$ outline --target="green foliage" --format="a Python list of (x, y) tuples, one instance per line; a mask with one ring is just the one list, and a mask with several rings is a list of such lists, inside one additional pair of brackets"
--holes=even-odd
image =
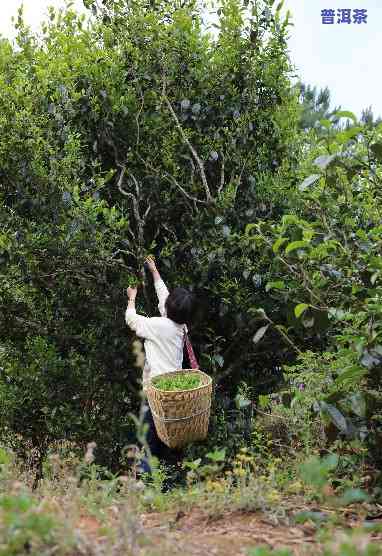
[[(125, 287), (139, 283), (138, 311), (152, 315), (156, 306), (143, 264), (148, 253), (154, 255), (169, 286), (181, 284), (196, 291), (204, 314), (192, 335), (203, 370), (212, 375), (218, 388), (212, 414), (209, 444), (187, 449), (188, 460), (196, 461), (214, 446), (224, 446), (229, 455), (246, 443), (256, 446), (278, 434), (274, 450), (293, 445), (304, 451), (337, 450), (355, 454), (352, 465), (365, 461), (367, 449), (374, 465), (381, 465), (382, 347), (382, 238), (381, 189), (382, 127), (364, 125), (349, 111), (329, 112), (329, 92), (304, 89), (305, 108), (313, 112), (316, 131), (296, 135), (299, 109), (286, 47), (289, 20), (271, 0), (252, 2), (223, 0), (218, 11), (217, 32), (213, 37), (203, 28), (201, 7), (165, 2), (152, 6), (139, 0), (126, 7), (123, 2), (87, 3), (94, 15), (88, 24), (70, 8), (50, 15), (38, 40), (18, 17), (16, 44), (0, 41), (0, 222), (0, 422), (3, 440), (26, 457), (30, 448), (43, 457), (52, 441), (69, 439), (81, 446), (96, 441), (98, 462), (118, 468), (122, 448), (136, 438), (133, 415), (139, 410), (140, 371), (136, 366), (133, 338), (124, 325)], [(280, 404), (265, 395), (282, 383)], [(259, 401), (259, 433), (254, 432), (254, 402)]]
[(0, 498), (0, 511), (1, 531), (0, 552), (1, 556), (8, 556), (32, 553), (37, 555), (40, 548), (48, 548), (54, 546), (54, 530), (56, 526), (55, 520), (46, 512), (39, 511), (37, 501), (27, 494), (11, 495), (4, 494)]
[[(327, 546), (322, 553), (325, 556), (379, 556), (381, 552), (378, 545), (365, 539), (365, 543), (361, 536), (360, 542), (354, 544), (354, 540), (351, 538), (339, 540), (333, 547)], [(247, 556), (292, 556), (292, 552), (288, 549), (280, 549), (272, 550), (266, 547), (257, 547), (259, 548), (250, 549)]]
[(271, 550), (266, 547), (258, 547), (256, 548), (250, 549), (248, 552), (248, 556), (292, 556), (292, 552), (291, 551), (287, 549), (283, 549)]
[[(68, 438), (83, 444), (95, 440), (99, 462), (117, 466), (122, 447), (134, 440), (135, 430), (128, 413), (138, 411), (140, 379), (131, 348), (133, 338), (122, 319), (126, 302), (122, 289), (131, 284), (144, 284), (137, 310), (152, 315), (155, 305), (142, 265), (148, 252), (156, 256), (168, 284), (194, 287), (210, 303), (194, 339), (205, 370), (234, 389), (241, 380), (253, 376), (252, 365), (271, 370), (278, 355), (266, 359), (249, 340), (253, 335), (254, 320), (248, 309), (265, 296), (259, 285), (264, 265), (252, 256), (243, 255), (237, 239), (248, 220), (284, 210), (286, 182), (296, 158), (295, 135), (298, 102), (290, 82), (291, 70), (286, 48), (287, 24), (268, 0), (258, 2), (222, 1), (216, 37), (203, 30), (200, 9), (193, 3), (162, 2), (154, 7), (138, 0), (125, 9), (123, 2), (86, 3), (95, 13), (88, 24), (70, 8), (57, 12), (51, 9), (39, 39), (26, 27), (20, 11), (15, 46), (5, 39), (0, 41), (0, 219), (2, 223), (0, 235), (0, 423), (3, 436), (21, 452), (31, 445), (43, 455), (52, 440)], [(267, 9), (274, 16), (262, 17)]]
[[(272, 313), (257, 313), (259, 320), (268, 323), (281, 334), (298, 355), (297, 365), (286, 367), (286, 378), (290, 381), (293, 400), (288, 414), (296, 416), (300, 411), (299, 421), (301, 425), (298, 435), (313, 423), (312, 412), (318, 414), (324, 428), (327, 447), (337, 439), (364, 441), (375, 453), (374, 463), (381, 464), (376, 448), (381, 438), (380, 418), (382, 405), (381, 290), (380, 274), (382, 238), (381, 231), (381, 171), (379, 151), (381, 129), (370, 130), (358, 126), (353, 113), (337, 112), (336, 117), (353, 119), (355, 125), (344, 130), (328, 129), (328, 133), (309, 146), (310, 157), (302, 166), (306, 174), (311, 173), (313, 166), (320, 171), (297, 187), (298, 196), (290, 195), (290, 209), (278, 220), (257, 222), (250, 235), (242, 236), (242, 244), (257, 251), (267, 264), (272, 284), (277, 283), (281, 287), (268, 287), (269, 294), (279, 308)], [(314, 443), (313, 428), (307, 445)]]
[(301, 466), (301, 476), (306, 483), (316, 488), (317, 490), (322, 491), (328, 482), (329, 474), (337, 468), (338, 462), (338, 457), (334, 454), (333, 454), (326, 457), (321, 460), (316, 457), (312, 458)]
[(330, 110), (331, 98), (330, 90), (327, 87), (318, 91), (316, 87), (312, 87), (301, 82), (299, 85), (301, 112), (299, 125), (302, 129), (307, 130), (311, 128), (318, 128), (320, 124), (325, 128), (325, 122), (328, 121), (333, 114), (338, 108)]

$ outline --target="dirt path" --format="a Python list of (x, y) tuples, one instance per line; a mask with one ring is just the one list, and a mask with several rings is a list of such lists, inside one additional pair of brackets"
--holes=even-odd
[(186, 516), (166, 517), (160, 514), (147, 514), (143, 516), (143, 524), (146, 534), (150, 537), (169, 538), (173, 544), (174, 554), (180, 553), (184, 556), (204, 556), (208, 555), (225, 556), (247, 556), (247, 549), (265, 545), (269, 549), (287, 547), (297, 556), (312, 554), (312, 546), (315, 542), (315, 529), (310, 526), (300, 526), (290, 527), (275, 525), (260, 515), (256, 514), (231, 513), (217, 519), (210, 519), (197, 509)]
[[(137, 534), (140, 539), (132, 553), (137, 556), (248, 556), (248, 549), (262, 546), (271, 549), (287, 548), (295, 556), (312, 556), (320, 553), (320, 545), (317, 540), (317, 528), (312, 524), (288, 526), (273, 522), (261, 513), (230, 512), (215, 518), (205, 513), (198, 507), (185, 514), (181, 512), (146, 513), (141, 515), (139, 531)], [(94, 539), (99, 536), (101, 529), (95, 518), (84, 517), (80, 520), (79, 527)], [(360, 525), (359, 517), (351, 512), (344, 514), (347, 523), (345, 527), (348, 531)], [(382, 546), (382, 533), (367, 537)], [(329, 541), (340, 538), (344, 528), (337, 528)], [(360, 547), (365, 540), (365, 535), (362, 536)]]

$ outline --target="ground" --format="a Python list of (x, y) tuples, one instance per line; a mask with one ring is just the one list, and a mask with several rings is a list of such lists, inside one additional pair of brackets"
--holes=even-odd
[[(280, 523), (273, 523), (271, 519), (260, 513), (233, 512), (213, 517), (199, 508), (195, 508), (188, 513), (178, 512), (145, 513), (140, 516), (140, 526), (137, 532), (137, 542), (132, 554), (141, 556), (208, 556), (248, 556), (249, 549), (261, 546), (271, 549), (287, 548), (296, 556), (306, 556), (320, 553), (321, 544), (318, 539), (319, 528), (311, 522), (300, 525), (287, 526)], [(347, 522), (345, 529), (335, 528), (325, 534), (325, 542), (335, 545), (341, 540), (344, 530), (350, 531), (361, 525), (360, 516), (347, 509), (342, 516)], [(99, 536), (102, 544), (101, 525), (95, 518), (83, 517), (79, 526), (90, 535)], [(368, 539), (382, 546), (382, 532), (367, 536), (363, 534), (351, 542), (362, 546)], [(382, 515), (372, 522), (382, 524)], [(325, 509), (329, 516), (331, 510)]]

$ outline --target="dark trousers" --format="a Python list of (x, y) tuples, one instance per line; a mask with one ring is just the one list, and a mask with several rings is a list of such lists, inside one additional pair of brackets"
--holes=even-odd
[(152, 456), (156, 456), (161, 463), (166, 463), (170, 465), (176, 465), (182, 458), (183, 452), (175, 449), (171, 449), (161, 441), (157, 434), (152, 414), (148, 404), (145, 408), (143, 423), (148, 424), (148, 429), (146, 439), (148, 445)]

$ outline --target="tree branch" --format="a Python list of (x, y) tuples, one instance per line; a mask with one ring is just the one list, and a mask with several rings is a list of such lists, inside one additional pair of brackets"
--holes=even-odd
[[(148, 161), (143, 159), (139, 154), (138, 156), (139, 158), (145, 166), (153, 172), (154, 172), (154, 176), (158, 176), (163, 179), (166, 179), (174, 184), (181, 191), (185, 198), (189, 200), (194, 202), (196, 208), (196, 203), (207, 205), (207, 201), (197, 199), (188, 193), (187, 192), (172, 175), (165, 171), (162, 176), (157, 169), (152, 166)], [(192, 169), (194, 169), (194, 165), (191, 158), (189, 159), (191, 163)]]
[[(126, 191), (122, 186), (123, 181), (126, 171), (126, 165), (119, 165), (121, 168), (121, 172), (117, 184), (119, 191), (125, 196), (131, 199), (133, 203), (133, 210), (136, 223), (138, 237), (136, 238), (138, 245), (138, 254), (136, 258), (138, 261), (143, 263), (144, 245), (144, 230), (146, 223), (146, 219), (151, 209), (150, 204), (142, 217), (140, 213), (139, 205), (139, 201), (141, 197), (141, 191), (138, 181), (132, 172), (128, 173), (135, 186), (136, 194)], [(150, 299), (147, 292), (144, 266), (142, 265), (139, 273), (142, 281), (144, 297), (149, 311), (151, 307)]]
[(225, 181), (225, 160), (224, 155), (225, 154), (221, 153), (222, 160), (221, 169), (221, 176), (220, 185), (218, 189), (218, 194), (220, 194), (223, 189)]
[(208, 201), (201, 200), (189, 194), (179, 183), (172, 175), (166, 172), (164, 176), (167, 180), (173, 183), (182, 193), (187, 199), (192, 201), (195, 203), (206, 205), (208, 204)]
[(135, 117), (136, 121), (137, 129), (137, 135), (136, 146), (137, 148), (139, 143), (140, 137), (140, 130), (139, 119), (143, 109), (144, 103), (144, 97), (141, 90), (140, 89), (141, 102), (141, 106), (138, 112)]
[(164, 92), (163, 96), (167, 106), (172, 116), (184, 142), (187, 146), (191, 152), (198, 166), (203, 185), (205, 190), (206, 196), (206, 200), (207, 204), (211, 204), (214, 200), (211, 194), (208, 184), (204, 168), (204, 164), (198, 155), (195, 149), (188, 139), (171, 104)]

